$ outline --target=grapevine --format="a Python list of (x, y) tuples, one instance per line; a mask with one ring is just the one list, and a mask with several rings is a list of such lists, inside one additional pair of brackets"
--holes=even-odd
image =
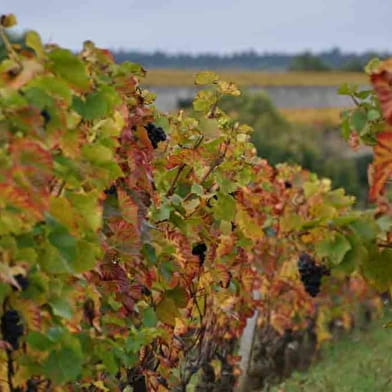
[[(222, 80), (213, 72), (199, 72), (194, 83), (202, 87), (193, 101), (194, 114), (159, 112), (154, 105), (154, 95), (141, 87), (146, 71), (139, 65), (127, 62), (116, 65), (110, 52), (87, 41), (78, 55), (55, 45), (43, 45), (38, 33), (26, 32), (26, 48), (12, 47), (3, 33), (9, 57), (0, 64), (0, 299), (3, 305), (1, 317), (2, 347), (7, 347), (1, 359), (9, 365), (1, 367), (0, 389), (6, 391), (30, 391), (40, 384), (53, 391), (110, 390), (185, 391), (191, 379), (211, 370), (213, 361), (218, 359), (230, 369), (234, 369), (239, 360), (232, 348), (256, 309), (260, 310), (260, 323), (268, 323), (281, 333), (288, 328), (298, 329), (306, 325), (308, 317), (318, 318), (319, 340), (324, 340), (323, 328), (328, 321), (328, 309), (337, 308), (344, 314), (351, 301), (377, 298), (360, 275), (353, 275), (345, 285), (337, 283), (345, 273), (356, 271), (358, 256), (371, 254), (380, 261), (390, 251), (377, 249), (374, 238), (384, 235), (383, 224), (374, 225), (373, 213), (352, 210), (353, 199), (340, 190), (332, 190), (329, 182), (297, 167), (283, 164), (274, 167), (259, 157), (249, 139), (251, 128), (234, 120), (219, 107), (219, 100), (226, 95), (238, 96), (240, 92), (234, 84)], [(323, 264), (336, 273), (323, 282), (325, 289), (316, 301), (305, 293), (297, 269), (297, 254), (312, 254), (320, 272)], [(1, 17), (0, 32), (17, 23), (13, 14)], [(312, 287), (311, 294), (318, 292), (318, 281)], [(335, 292), (342, 294), (342, 300), (335, 302)], [(256, 291), (262, 295), (260, 301), (252, 295)], [(370, 271), (363, 274), (372, 280)]]

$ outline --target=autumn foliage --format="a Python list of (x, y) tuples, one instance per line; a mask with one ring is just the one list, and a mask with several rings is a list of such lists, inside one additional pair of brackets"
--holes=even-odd
[[(146, 71), (132, 63), (115, 64), (110, 53), (87, 41), (78, 55), (55, 45), (43, 45), (37, 32), (27, 32), (25, 48), (7, 45), (9, 57), (0, 64), (0, 297), (3, 318), (10, 311), (19, 329), (18, 346), (2, 330), (0, 373), (1, 391), (49, 390), (56, 391), (147, 391), (186, 390), (186, 386), (212, 359), (225, 357), (234, 367), (239, 359), (234, 352), (225, 352), (226, 342), (238, 340), (248, 318), (259, 308), (261, 324), (269, 323), (282, 334), (286, 328), (303, 328), (310, 316), (317, 319), (319, 341), (329, 338), (326, 326), (333, 317), (348, 320), (355, 303), (366, 300), (378, 303), (363, 277), (383, 290), (388, 284), (383, 275), (385, 257), (392, 258), (388, 248), (380, 252), (374, 244), (386, 224), (375, 221), (372, 213), (352, 210), (353, 199), (307, 171), (282, 164), (274, 168), (258, 156), (249, 140), (250, 128), (233, 120), (218, 107), (222, 95), (240, 95), (238, 88), (209, 71), (197, 75), (195, 84), (211, 86), (200, 90), (194, 100), (194, 117), (181, 112), (166, 115), (155, 108), (153, 95), (140, 86)], [(305, 291), (297, 272), (297, 259), (304, 252), (334, 271), (324, 281), (319, 299), (314, 300)], [(12, 16), (4, 16), (0, 32), (5, 41), (4, 29), (14, 24)], [(167, 133), (151, 142), (152, 123)], [(377, 192), (389, 175), (376, 176)], [(375, 259), (380, 269), (369, 266)]]

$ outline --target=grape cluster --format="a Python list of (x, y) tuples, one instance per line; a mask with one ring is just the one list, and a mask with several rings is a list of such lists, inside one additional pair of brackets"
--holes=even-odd
[(104, 193), (107, 195), (112, 195), (117, 196), (117, 189), (115, 185), (111, 185), (110, 187), (104, 190)]
[(200, 265), (204, 265), (203, 264), (205, 260), (205, 252), (207, 251), (207, 247), (205, 243), (199, 243), (192, 248), (192, 254), (198, 256), (200, 261)]
[(51, 121), (51, 117), (49, 113), (46, 109), (43, 109), (40, 113), (44, 120), (44, 126), (45, 126)]
[(147, 387), (145, 377), (144, 375), (138, 375), (140, 376), (136, 376), (132, 383), (133, 391), (138, 392), (147, 392)]
[(147, 129), (148, 136), (153, 147), (155, 150), (158, 146), (158, 143), (166, 140), (166, 135), (163, 129), (160, 127), (155, 126), (153, 123), (148, 123), (145, 127), (146, 131)]
[[(23, 292), (25, 290), (27, 289), (29, 285), (29, 281), (27, 277), (21, 274), (18, 274), (14, 276), (14, 278)], [(12, 288), (15, 290), (18, 288), (14, 287)]]
[(1, 320), (1, 331), (3, 339), (9, 343), (15, 351), (19, 348), (19, 339), (24, 333), (24, 327), (21, 320), (19, 313), (15, 310), (8, 310), (2, 315)]
[(329, 275), (328, 269), (324, 266), (316, 265), (314, 261), (311, 256), (305, 253), (302, 253), (299, 258), (298, 263), (298, 269), (300, 274), (301, 280), (304, 286), (306, 291), (310, 296), (315, 297), (320, 293), (321, 280), (324, 275)]

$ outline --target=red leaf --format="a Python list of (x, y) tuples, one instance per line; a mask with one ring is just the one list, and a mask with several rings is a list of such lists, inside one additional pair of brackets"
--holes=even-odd
[(392, 176), (392, 131), (385, 131), (377, 134), (377, 144), (374, 148), (374, 161), (372, 166), (373, 170), (372, 177), (370, 180), (370, 188), (369, 197), (371, 201), (375, 201), (383, 192), (386, 181)]
[(382, 110), (384, 117), (388, 124), (392, 125), (392, 58), (381, 63), (381, 65), (372, 73), (370, 77), (376, 93), (381, 105)]

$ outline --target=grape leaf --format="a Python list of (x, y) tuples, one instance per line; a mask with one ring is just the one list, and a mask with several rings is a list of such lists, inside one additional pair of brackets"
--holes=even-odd
[(70, 51), (65, 49), (58, 49), (60, 48), (52, 50), (48, 55), (50, 62), (50, 67), (53, 73), (59, 76), (68, 82), (73, 86), (83, 91), (89, 88), (90, 82), (88, 76), (86, 72), (85, 66), (81, 60)]
[(392, 174), (392, 131), (385, 131), (377, 134), (377, 144), (374, 148), (374, 160), (372, 165), (373, 171), (370, 180), (370, 185), (369, 196), (370, 200), (374, 201), (383, 193), (386, 182), (391, 178)]
[(335, 233), (329, 237), (321, 241), (316, 244), (316, 249), (317, 253), (321, 258), (325, 257), (328, 258), (331, 264), (336, 265), (340, 264), (342, 262), (345, 255), (351, 248), (351, 244), (350, 243), (345, 236), (339, 233)]
[(45, 375), (59, 385), (64, 383), (72, 381), (77, 379), (80, 374), (82, 370), (82, 365), (83, 361), (81, 352), (73, 347), (63, 347), (58, 350), (54, 350), (50, 352), (49, 356), (45, 362), (43, 367)]
[(156, 310), (156, 314), (159, 320), (169, 325), (174, 326), (175, 324), (175, 319), (176, 317), (180, 317), (180, 314), (176, 305), (173, 299), (166, 297), (157, 305)]
[(203, 71), (201, 72), (200, 72), (196, 75), (195, 82), (196, 85), (205, 85), (215, 83), (219, 80), (219, 76), (214, 72), (208, 71)]

